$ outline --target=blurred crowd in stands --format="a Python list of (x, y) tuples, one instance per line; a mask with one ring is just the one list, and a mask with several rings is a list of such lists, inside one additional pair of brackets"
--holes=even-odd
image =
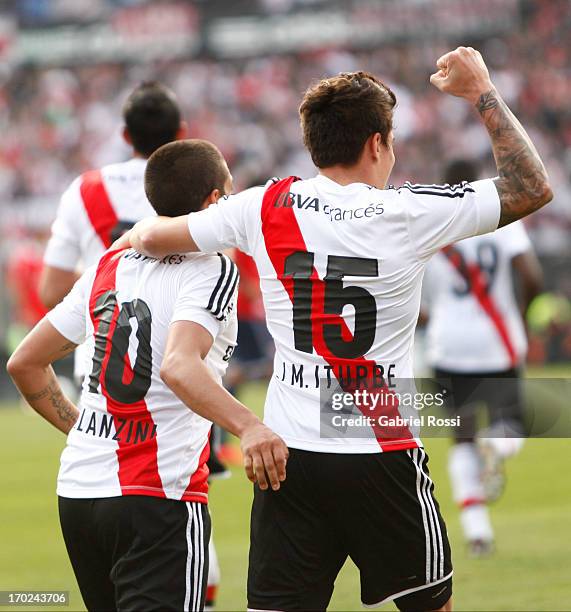
[[(158, 79), (169, 84), (179, 96), (193, 137), (207, 138), (219, 145), (228, 159), (240, 188), (253, 176), (295, 173), (309, 176), (314, 171), (302, 147), (296, 112), (301, 94), (313, 79), (345, 70), (366, 69), (378, 74), (394, 88), (398, 98), (396, 117), (397, 164), (392, 179), (395, 185), (410, 178), (418, 182), (438, 182), (443, 164), (450, 158), (469, 155), (488, 161), (486, 171), (492, 172), (489, 142), (474, 113), (465, 103), (442, 95), (427, 84), (438, 55), (461, 41), (423, 40), (355, 52), (341, 48), (305, 54), (220, 62), (203, 60), (145, 65), (100, 65), (69, 68), (36, 69), (26, 66), (13, 73), (0, 85), (0, 121), (3, 137), (0, 142), (0, 197), (3, 203), (21, 196), (58, 195), (75, 175), (86, 169), (123, 158), (127, 154), (120, 137), (120, 107), (130, 89), (141, 79)], [(571, 173), (571, 38), (571, 4), (566, 1), (527, 2), (522, 25), (506, 36), (471, 42), (481, 49), (503, 96), (525, 124), (546, 161), (555, 189), (555, 200), (544, 213), (531, 221), (536, 230), (536, 243), (541, 252), (563, 252), (571, 247), (570, 177)]]
[[(528, 129), (548, 168), (556, 198), (549, 206), (527, 222), (540, 255), (571, 256), (571, 104), (571, 4), (566, 0), (527, 0), (521, 4), (522, 22), (513, 31), (501, 36), (478, 40), (430, 39), (393, 43), (370, 50), (329, 49), (316, 52), (222, 61), (207, 59), (167, 61), (150, 64), (113, 64), (49, 68), (21, 67), (0, 79), (0, 182), (1, 216), (10, 216), (11, 204), (25, 198), (46, 197), (54, 202), (73, 177), (86, 169), (125, 159), (128, 151), (120, 136), (120, 109), (129, 91), (141, 80), (157, 79), (171, 86), (178, 95), (190, 128), (190, 136), (209, 139), (219, 146), (229, 162), (238, 190), (249, 184), (254, 177), (295, 174), (309, 177), (315, 171), (302, 145), (296, 110), (303, 92), (312, 80), (341, 71), (361, 69), (376, 73), (393, 88), (398, 98), (395, 125), (397, 163), (391, 181), (439, 182), (445, 161), (461, 156), (480, 159), (483, 174), (491, 175), (494, 171), (489, 142), (474, 110), (462, 101), (444, 96), (429, 85), (428, 79), (438, 57), (456, 44), (471, 44), (481, 49), (501, 94)], [(570, 281), (562, 281), (564, 286), (557, 288), (571, 298)]]

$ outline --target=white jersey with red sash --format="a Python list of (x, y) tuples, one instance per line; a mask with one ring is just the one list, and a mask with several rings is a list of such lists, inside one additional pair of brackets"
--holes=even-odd
[[(74, 272), (79, 267), (86, 268), (96, 263), (103, 254), (119, 236), (136, 222), (155, 213), (147, 199), (144, 190), (144, 174), (146, 166), (146, 159), (134, 158), (126, 162), (109, 165), (99, 170), (88, 171), (74, 180), (62, 196), (55, 221), (52, 226), (52, 232), (44, 256), (44, 263), (49, 266)], [(84, 361), (83, 347), (79, 347), (76, 353), (75, 364), (75, 375), (77, 380), (81, 380), (85, 373), (81, 366)]]
[(158, 261), (129, 250), (104, 254), (96, 268), (91, 268), (83, 275), (63, 302), (46, 316), (60, 333), (74, 343), (85, 343), (86, 371), (80, 403), (80, 416), (70, 433), (62, 455), (57, 494), (65, 497), (80, 498), (109, 497), (123, 495), (147, 495), (189, 501), (206, 502), (210, 422), (196, 414), (179, 400), (160, 378), (160, 370), (170, 324), (175, 321), (192, 321), (201, 325), (212, 335), (214, 342), (205, 363), (220, 382), (236, 342), (237, 325), (235, 303), (238, 275), (236, 267), (226, 255), (187, 254), (170, 256)]
[(268, 327), (276, 345), (274, 368), (265, 406), (265, 422), (293, 448), (334, 453), (366, 453), (413, 448), (421, 443), (405, 426), (392, 436), (380, 435), (374, 425), (367, 437), (323, 435), (320, 418), (324, 390), (335, 385), (353, 393), (366, 381), (373, 379), (411, 379), (413, 375), (412, 352), (414, 331), (418, 316), (424, 267), (430, 256), (451, 241), (495, 230), (498, 224), (500, 208), (496, 188), (491, 180), (453, 186), (407, 185), (399, 189), (379, 190), (360, 182), (344, 186), (320, 175), (308, 180), (284, 179), (225, 198), (206, 210), (188, 216), (190, 233), (201, 251), (211, 252), (235, 246), (253, 257), (258, 268)]
[(518, 221), (485, 236), (475, 237), (444, 248), (429, 264), (425, 281), (425, 295), (430, 317), (427, 331), (428, 361), (434, 367), (455, 372), (478, 373), (506, 371), (520, 366), (526, 355), (527, 341), (523, 322), (514, 291), (514, 281), (512, 271), (512, 259), (532, 248), (522, 222)]
[(147, 199), (144, 190), (144, 174), (146, 166), (146, 159), (134, 158), (126, 162), (106, 166), (99, 170), (89, 171), (76, 178), (62, 196), (55, 221), (52, 226), (52, 234), (45, 253), (44, 264), (73, 272), (81, 263), (85, 268), (95, 263), (121, 233), (136, 222), (155, 213)]

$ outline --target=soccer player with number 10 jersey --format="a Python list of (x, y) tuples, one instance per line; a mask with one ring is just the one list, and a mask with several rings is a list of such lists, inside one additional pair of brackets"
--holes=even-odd
[[(62, 455), (57, 488), (61, 526), (68, 552), (85, 604), (89, 610), (194, 611), (204, 609), (211, 519), (207, 510), (209, 434), (213, 420), (242, 439), (244, 455), (280, 480), (284, 478), (287, 447), (258, 418), (223, 389), (220, 383), (236, 341), (237, 324), (235, 306), (238, 275), (236, 267), (225, 254), (172, 254), (162, 258), (148, 257), (131, 249), (113, 249), (82, 275), (66, 298), (39, 323), (11, 357), (7, 368), (25, 398), (37, 412), (69, 437)], [(152, 154), (145, 175), (145, 187), (161, 215), (174, 216), (202, 209), (232, 190), (232, 181), (226, 163), (216, 147), (204, 141), (189, 140), (172, 143)], [(50, 364), (85, 342), (85, 372), (79, 409), (63, 394)], [(168, 166), (172, 180), (164, 181), (152, 168)]]

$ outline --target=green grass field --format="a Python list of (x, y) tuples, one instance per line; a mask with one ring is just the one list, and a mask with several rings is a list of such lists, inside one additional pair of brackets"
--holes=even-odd
[[(529, 440), (522, 453), (508, 467), (508, 490), (492, 511), (497, 539), (497, 553), (492, 559), (470, 560), (463, 547), (457, 513), (451, 501), (445, 466), (448, 441), (431, 439), (426, 441), (431, 460), (431, 471), (452, 542), (455, 570), (455, 610), (569, 610), (571, 605), (571, 459), (569, 439)], [(64, 438), (34, 414), (25, 414), (15, 407), (0, 407), (0, 428), (3, 438), (0, 453), (2, 499), (0, 509), (0, 590), (28, 589), (33, 590), (69, 590), (72, 596), (68, 610), (84, 610), (65, 551), (59, 528), (55, 491), (59, 455), (64, 443)], [(251, 487), (240, 470), (236, 470), (232, 479), (216, 483), (211, 490), (211, 509), (223, 575), (218, 610), (244, 610)], [(330, 610), (360, 610), (358, 574), (349, 561), (339, 576)], [(250, 388), (242, 399), (251, 406), (261, 410), (264, 392), (262, 388)], [(395, 609), (391, 604), (384, 609)]]

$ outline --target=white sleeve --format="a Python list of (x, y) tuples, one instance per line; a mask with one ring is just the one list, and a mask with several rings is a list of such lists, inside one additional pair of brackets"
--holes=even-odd
[(251, 256), (256, 240), (260, 238), (261, 216), (261, 209), (264, 187), (255, 187), (237, 194), (224, 197), (204, 211), (188, 214), (188, 225), (191, 236), (201, 251), (210, 253), (229, 248), (236, 247)]
[(56, 329), (60, 333), (70, 341), (76, 344), (81, 344), (85, 341), (87, 334), (87, 312), (90, 290), (96, 270), (95, 265), (86, 271), (76, 282), (68, 295), (52, 310), (45, 316)]
[(195, 260), (184, 277), (174, 307), (171, 323), (178, 321), (190, 321), (202, 325), (215, 338), (226, 324), (230, 315), (235, 309), (239, 278), (238, 268), (227, 255), (220, 254)]
[(455, 186), (415, 185), (407, 183), (398, 190), (399, 195), (406, 199), (403, 203), (408, 219), (410, 237), (419, 259), (425, 259), (443, 247), (468, 237), (484, 234), (496, 230), (499, 222), (500, 214), (500, 200), (493, 180), (487, 179), (468, 183), (464, 182)]
[(55, 220), (51, 229), (51, 236), (44, 255), (44, 261), (46, 265), (70, 271), (74, 271), (77, 267), (81, 256), (80, 242), (82, 230), (78, 222), (82, 213), (82, 202), (80, 192), (80, 185), (81, 179), (77, 177), (62, 195)]
[(497, 237), (498, 241), (510, 259), (533, 249), (532, 245), (524, 226), (523, 222), (520, 220), (507, 225), (497, 230)]

